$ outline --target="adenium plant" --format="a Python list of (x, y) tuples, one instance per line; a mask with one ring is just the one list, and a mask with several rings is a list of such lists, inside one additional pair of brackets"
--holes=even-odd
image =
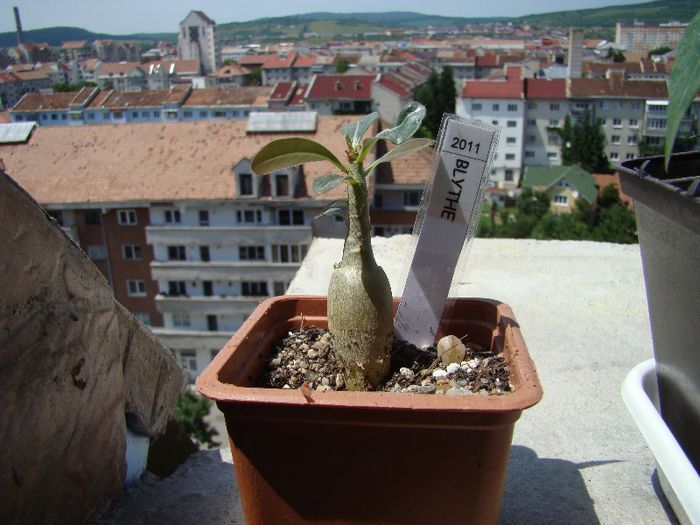
[[(412, 137), (419, 127), (426, 113), (425, 106), (413, 101), (401, 110), (394, 127), (384, 130), (372, 137), (364, 137), (378, 118), (378, 113), (373, 113), (342, 127), (347, 146), (344, 163), (324, 146), (307, 138), (284, 138), (267, 143), (252, 159), (252, 169), (259, 174), (268, 174), (288, 167), (316, 161), (327, 161), (334, 165), (340, 173), (320, 176), (312, 183), (315, 193), (326, 193), (342, 183), (347, 184), (347, 233), (341, 262), (333, 266), (328, 292), (328, 321), (333, 340), (335, 353), (343, 366), (346, 386), (351, 390), (361, 390), (376, 387), (389, 372), (392, 335), (392, 295), (388, 279), (383, 269), (376, 263), (370, 240), (371, 235), (366, 178), (378, 165), (408, 155), (431, 145), (433, 140)], [(365, 167), (365, 162), (379, 140), (392, 142), (395, 147)], [(343, 213), (340, 208), (330, 208), (323, 213)]]

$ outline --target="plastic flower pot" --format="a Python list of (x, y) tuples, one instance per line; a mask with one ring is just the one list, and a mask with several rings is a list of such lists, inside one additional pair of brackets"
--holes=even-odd
[(700, 309), (700, 273), (697, 268), (700, 256), (700, 151), (673, 155), (668, 174), (663, 169), (663, 157), (638, 159), (620, 164), (619, 171), (623, 191), (634, 199), (641, 253), (650, 317), (658, 383), (661, 414), (696, 470), (700, 471), (700, 368), (700, 346), (698, 342), (698, 313)]
[(264, 301), (254, 312), (197, 380), (198, 391), (215, 401), (225, 416), (243, 510), (247, 523), (496, 523), (499, 512), (514, 424), (523, 410), (539, 402), (543, 391), (510, 307), (496, 301), (460, 298), (447, 304), (440, 333), (469, 334), (472, 341), (502, 353), (508, 361), (514, 392), (501, 396), (456, 396), (369, 392), (312, 392), (306, 396), (299, 390), (258, 388), (253, 386), (267, 359), (274, 343), (304, 320), (304, 326), (327, 327), (325, 297), (282, 296)]

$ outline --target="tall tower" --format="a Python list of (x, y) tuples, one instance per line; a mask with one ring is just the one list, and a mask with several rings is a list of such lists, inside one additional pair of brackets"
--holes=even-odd
[(23, 33), (22, 29), (20, 16), (18, 7), (13, 7), (16, 26), (17, 40), (17, 45), (20, 46), (24, 43)]
[(584, 34), (582, 29), (577, 29), (571, 28), (569, 36), (569, 45), (568, 56), (567, 77), (570, 78), (580, 78), (582, 73), (583, 45)]
[(217, 24), (201, 11), (191, 11), (188, 15), (180, 24), (180, 30), (178, 36), (178, 54), (179, 58), (184, 60), (193, 59), (199, 59), (205, 75), (218, 68), (220, 64), (220, 51), (217, 41)]

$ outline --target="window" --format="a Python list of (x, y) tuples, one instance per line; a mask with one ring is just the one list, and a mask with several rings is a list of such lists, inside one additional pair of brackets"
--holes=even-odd
[(174, 120), (177, 119), (178, 114), (177, 110), (170, 110), (164, 112), (166, 119)]
[(191, 319), (189, 313), (183, 312), (172, 312), (173, 326), (179, 328), (183, 327), (191, 327)]
[(535, 156), (535, 152), (531, 150), (526, 150), (525, 153), (525, 157), (528, 158), (534, 158)]
[(193, 113), (192, 112), (191, 110), (185, 110), (183, 113), (184, 118), (192, 118)]
[(638, 143), (638, 136), (636, 135), (629, 135), (627, 138), (627, 144), (630, 145), (637, 145)]
[(284, 295), (287, 289), (287, 283), (278, 281), (273, 282), (273, 289), (274, 295), (278, 296), (280, 295)]
[(186, 253), (186, 246), (168, 246), (168, 260), (178, 260), (183, 261), (187, 260)]
[(146, 296), (146, 290), (145, 281), (136, 279), (127, 280), (127, 290), (129, 296), (138, 297), (142, 297)]
[(528, 102), (527, 107), (529, 109), (537, 109), (537, 103), (532, 102)]
[(183, 350), (179, 351), (179, 359), (180, 365), (186, 370), (193, 372), (197, 372), (197, 367), (196, 352), (192, 350)]
[(164, 213), (165, 218), (165, 222), (168, 224), (181, 223), (181, 212), (178, 210), (166, 210)]
[(136, 111), (132, 111), (131, 113), (131, 117), (134, 118), (138, 118), (138, 112)]
[(497, 120), (492, 120), (492, 124), (496, 126), (498, 126), (499, 125), (499, 121)]
[(88, 113), (87, 116), (88, 120), (94, 120), (95, 115), (92, 113)]
[(203, 288), (203, 295), (206, 296), (213, 296), (213, 282), (211, 281), (204, 281), (202, 282)]
[(275, 177), (275, 192), (276, 196), (290, 196), (289, 185), (289, 176), (286, 174), (276, 174)]
[(83, 216), (85, 225), (98, 225), (102, 224), (101, 212), (98, 210), (83, 210)]
[(558, 126), (559, 124), (559, 119), (549, 119), (548, 124), (550, 126)]
[(87, 247), (87, 254), (90, 259), (94, 261), (105, 261), (107, 258), (107, 251), (105, 245), (91, 245)]
[(265, 246), (239, 246), (239, 260), (265, 260)]
[(374, 207), (377, 208), (382, 208), (383, 206), (383, 194), (378, 192), (375, 193), (374, 203)]
[(556, 205), (560, 205), (564, 206), (567, 205), (568, 201), (568, 197), (564, 195), (555, 195), (553, 199), (554, 204)]
[(547, 155), (548, 159), (556, 159), (558, 156), (557, 152), (547, 152)]
[(509, 153), (508, 152), (505, 156), (505, 160), (515, 160), (515, 154)]
[(198, 215), (199, 221), (199, 225), (202, 226), (209, 226), (210, 222), (209, 215), (209, 211), (207, 210), (199, 210)]
[(559, 111), (560, 109), (560, 104), (558, 103), (550, 103), (550, 111)]
[(527, 121), (527, 125), (530, 126), (536, 126), (536, 119), (528, 119)]
[(500, 108), (500, 106), (497, 102), (496, 104), (492, 104), (492, 110), (494, 111), (498, 111)]
[(613, 118), (612, 121), (612, 125), (614, 128), (618, 128), (622, 127), (622, 119), (620, 118)]
[(253, 187), (253, 183), (252, 174), (248, 173), (239, 174), (239, 185), (240, 183), (239, 191), (240, 196), (250, 196), (254, 194)]
[(186, 290), (186, 285), (184, 281), (168, 281), (168, 296), (183, 296), (187, 295)]
[(217, 118), (222, 118), (226, 116), (226, 115), (225, 111), (218, 110), (214, 110), (213, 112), (213, 116)]
[(404, 206), (411, 207), (415, 207), (419, 206), (422, 194), (420, 191), (404, 191), (403, 194), (403, 200)]
[(141, 260), (141, 247), (137, 245), (122, 245), (122, 255), (124, 260)]
[(205, 118), (208, 117), (208, 112), (206, 111), (201, 111), (200, 110), (199, 115), (201, 118)]
[(528, 134), (526, 137), (526, 143), (529, 144), (534, 144), (536, 141), (536, 136), (532, 134)]
[(638, 120), (639, 119), (629, 119), (629, 127), (635, 129), (639, 127)]
[(304, 225), (304, 214), (303, 210), (278, 210), (278, 225)]
[(154, 111), (153, 113), (153, 117), (156, 118), (160, 118), (160, 111)]
[(657, 104), (648, 104), (647, 108), (649, 112), (663, 112), (667, 109), (665, 105)]
[(621, 139), (620, 135), (611, 135), (611, 144), (614, 144), (619, 145), (621, 141)]
[(123, 112), (119, 111), (114, 111), (112, 114), (112, 118), (115, 119), (119, 119), (123, 118)]
[(514, 179), (514, 174), (513, 170), (509, 170), (509, 169), (504, 171), (504, 180), (507, 181), (512, 182)]
[(616, 152), (611, 152), (609, 157), (611, 161), (612, 160), (618, 160), (619, 158), (619, 154)]
[(118, 210), (117, 213), (118, 225), (137, 225), (137, 216), (135, 210)]
[(245, 281), (241, 283), (241, 296), (267, 296), (268, 294), (267, 282), (263, 281), (257, 282), (251, 282)]
[(210, 250), (209, 246), (200, 246), (199, 249), (200, 256), (200, 260), (204, 262), (209, 262), (210, 260)]
[(149, 313), (141, 312), (134, 312), (134, 316), (143, 324), (146, 326), (151, 326), (151, 318)]
[(208, 331), (218, 331), (218, 320), (217, 315), (208, 315), (206, 316), (207, 320), (207, 327)]
[(516, 144), (516, 137), (507, 137), (506, 139), (506, 143), (509, 144)]
[(646, 144), (651, 145), (662, 145), (663, 143), (661, 137), (646, 137)]
[(307, 253), (308, 247), (305, 243), (300, 245), (271, 245), (272, 257), (272, 261), (285, 263), (292, 262), (294, 263), (301, 262)]
[(507, 122), (507, 127), (512, 128), (516, 127), (518, 122), (510, 120), (508, 121)]
[(508, 104), (507, 106), (507, 110), (513, 112), (513, 111), (517, 111), (518, 107), (517, 104)]
[(142, 115), (142, 118), (148, 118), (149, 114), (147, 111), (143, 111), (141, 115)]
[(627, 153), (625, 157), (627, 161), (628, 160), (631, 160), (635, 158), (635, 157), (634, 153)]
[(482, 104), (480, 103), (473, 103), (472, 106), (472, 110), (477, 111), (482, 110)]
[(548, 144), (551, 145), (558, 145), (560, 142), (560, 136), (555, 132), (549, 132), (548, 135)]
[(647, 125), (648, 129), (653, 129), (662, 130), (666, 128), (666, 120), (664, 119), (649, 119)]

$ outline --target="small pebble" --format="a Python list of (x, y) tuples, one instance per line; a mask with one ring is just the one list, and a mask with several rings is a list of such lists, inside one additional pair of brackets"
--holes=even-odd
[(413, 379), (415, 375), (413, 371), (409, 368), (405, 367), (401, 367), (403, 368), (400, 368), (400, 374), (409, 381)]
[(460, 370), (460, 364), (456, 363), (450, 363), (446, 368), (446, 372), (450, 375), (454, 374)]
[(432, 376), (437, 379), (442, 378), (447, 376), (447, 371), (439, 368), (437, 368), (432, 372)]
[(310, 359), (314, 359), (318, 356), (318, 352), (317, 351), (313, 349), (309, 349), (307, 352), (307, 357)]

